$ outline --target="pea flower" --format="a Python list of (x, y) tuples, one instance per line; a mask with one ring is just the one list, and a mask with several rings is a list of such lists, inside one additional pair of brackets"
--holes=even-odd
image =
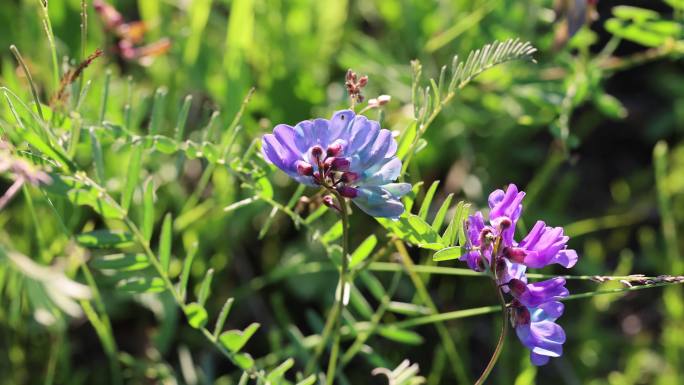
[(398, 218), (405, 210), (400, 198), (412, 189), (409, 183), (393, 183), (399, 176), (402, 166), (401, 160), (396, 157), (397, 143), (389, 130), (381, 128), (379, 123), (349, 110), (335, 112), (331, 119), (318, 119), (303, 121), (293, 127), (285, 124), (276, 125), (272, 134), (264, 135), (262, 141), (262, 152), (265, 158), (298, 182), (311, 186), (321, 186), (329, 190), (334, 190), (342, 196), (350, 199), (365, 212), (374, 217)]
[(563, 329), (554, 321), (563, 313), (563, 306), (558, 300), (568, 296), (569, 292), (565, 287), (565, 279), (558, 277), (539, 282), (528, 283), (526, 275), (527, 268), (541, 268), (551, 264), (558, 264), (569, 269), (577, 263), (578, 256), (575, 251), (567, 248), (568, 237), (564, 235), (561, 227), (549, 227), (542, 221), (538, 221), (526, 237), (518, 243), (514, 238), (516, 226), (522, 212), (522, 203), (525, 193), (511, 183), (506, 190), (497, 190), (491, 193), (488, 199), (489, 213), (487, 222), (481, 212), (470, 215), (466, 221), (466, 251), (461, 258), (474, 271), (490, 271), (500, 289), (514, 299), (508, 305), (511, 312), (511, 320), (522, 343), (531, 350), (531, 360), (536, 365), (546, 364), (550, 357), (557, 357), (561, 355), (565, 336)]

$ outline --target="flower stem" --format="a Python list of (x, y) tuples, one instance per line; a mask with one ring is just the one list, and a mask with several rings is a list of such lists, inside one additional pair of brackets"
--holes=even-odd
[(343, 232), (342, 249), (343, 247), (342, 258), (342, 263), (338, 287), (338, 291), (336, 294), (336, 301), (337, 311), (330, 315), (335, 317), (334, 321), (333, 336), (333, 343), (326, 373), (326, 385), (332, 385), (334, 382), (340, 347), (341, 330), (342, 322), (342, 315), (345, 305), (347, 272), (348, 268), (348, 248), (349, 226), (348, 210), (346, 201), (336, 190), (330, 189), (336, 197), (340, 206), (340, 210), (342, 222)]
[(496, 279), (493, 282), (497, 292), (499, 299), (501, 303), (502, 319), (502, 326), (500, 336), (493, 354), (489, 362), (479, 378), (475, 383), (475, 385), (480, 385), (484, 383), (493, 369), (503, 349), (508, 329), (507, 309), (505, 300), (500, 288), (496, 285)]

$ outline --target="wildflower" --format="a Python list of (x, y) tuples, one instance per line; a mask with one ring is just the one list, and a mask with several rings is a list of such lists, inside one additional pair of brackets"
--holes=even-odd
[(536, 365), (543, 365), (552, 357), (559, 357), (562, 353), (562, 345), (565, 340), (565, 335), (562, 328), (554, 322), (562, 313), (564, 307), (557, 301), (570, 294), (565, 287), (565, 279), (558, 277), (536, 283), (527, 283), (526, 268), (541, 268), (554, 263), (569, 268), (576, 264), (578, 257), (575, 251), (567, 248), (568, 237), (564, 235), (561, 227), (551, 228), (542, 221), (538, 221), (527, 236), (518, 244), (514, 238), (515, 229), (522, 212), (522, 203), (525, 193), (512, 184), (505, 191), (497, 190), (491, 193), (487, 201), (490, 209), (487, 223), (482, 213), (478, 212), (469, 216), (465, 224), (467, 241), (466, 252), (461, 258), (472, 269), (478, 271), (490, 271), (497, 284), (503, 292), (514, 298), (509, 305), (512, 313), (511, 319), (523, 344), (531, 350), (532, 362)]
[(543, 303), (537, 307), (527, 307), (523, 305), (515, 299), (511, 305), (512, 311), (511, 320), (515, 328), (516, 333), (522, 344), (530, 350), (530, 357), (532, 364), (539, 366), (544, 365), (549, 362), (550, 357), (558, 357), (562, 355), (562, 346), (566, 339), (565, 333), (561, 326), (554, 322), (563, 314), (564, 306), (562, 303), (555, 301)]
[(262, 152), (265, 158), (300, 183), (312, 186), (321, 186), (330, 191), (334, 190), (343, 197), (349, 198), (359, 207), (371, 216), (397, 218), (403, 213), (404, 207), (400, 198), (411, 190), (409, 183), (393, 183), (399, 176), (402, 165), (401, 160), (396, 157), (397, 143), (389, 130), (381, 129), (379, 123), (368, 119), (349, 110), (335, 112), (330, 120), (320, 118), (301, 122), (293, 127), (285, 124), (276, 125), (272, 134), (263, 135), (262, 144)]

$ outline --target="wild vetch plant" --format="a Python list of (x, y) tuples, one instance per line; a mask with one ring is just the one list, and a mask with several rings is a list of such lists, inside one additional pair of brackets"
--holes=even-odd
[[(426, 133), (457, 98), (463, 107), (493, 89), (502, 95), (510, 92), (494, 86), (463, 91), (480, 74), (509, 62), (535, 75), (537, 47), (518, 39), (493, 42), (453, 60), (425, 84), (420, 60), (386, 70), (412, 83), (391, 88), (382, 81), (394, 78), (347, 71), (328, 92), (346, 92), (340, 100), (316, 108), (320, 115), (281, 120), (291, 101), (264, 88), (295, 79), (256, 79), (252, 89), (242, 59), (257, 67), (286, 52), (299, 70), (296, 89), (317, 96), (315, 72), (298, 58), (312, 56), (283, 42), (251, 52), (240, 18), (250, 32), (255, 12), (267, 12), (251, 2), (231, 1), (226, 57), (206, 68), (225, 70), (230, 81), (227, 91), (210, 75), (207, 95), (187, 96), (176, 110), (177, 81), (189, 88), (180, 71), (169, 85), (146, 92), (147, 76), (183, 63), (183, 69), (204, 70), (195, 64), (215, 54), (201, 53), (204, 24), (211, 25), (211, 2), (192, 2), (190, 29), (171, 41), (172, 27), (158, 32), (150, 20), (163, 21), (155, 2), (140, 2), (141, 21), (127, 21), (115, 6), (98, 0), (91, 5), (103, 37), (98, 50), (88, 38), (89, 2), (81, 1), (81, 52), (60, 62), (47, 1), (39, 1), (40, 21), (48, 41), (49, 65), (35, 65), (12, 46), (16, 67), (1, 79), (5, 109), (0, 111), (0, 175), (8, 186), (0, 198), (0, 222), (9, 224), (0, 234), (0, 325), (8, 345), (0, 338), (0, 369), (9, 369), (11, 382), (26, 383), (33, 365), (46, 365), (43, 383), (199, 383), (277, 385), (349, 384), (370, 383), (376, 377), (393, 385), (486, 383), (502, 357), (528, 351), (516, 384), (561, 360), (580, 361), (575, 345), (586, 342), (563, 317), (565, 301), (684, 283), (680, 275), (644, 276), (619, 266), (614, 275), (574, 275), (597, 269), (590, 255), (577, 256), (577, 224), (560, 227), (549, 213), (529, 227), (526, 223), (544, 182), (536, 178), (522, 192), (514, 182), (489, 173), (491, 184), (503, 187), (489, 194), (485, 208), (471, 212), (471, 203), (440, 195), (439, 180), (424, 188), (423, 154), (453, 151)], [(650, 38), (673, 26), (637, 9), (618, 7), (610, 28), (613, 38), (597, 57), (565, 58), (561, 68), (544, 68), (544, 87), (529, 83), (513, 91), (549, 108), (538, 115), (554, 118), (537, 124), (551, 127), (555, 150), (538, 174), (548, 180), (579, 140), (570, 129), (570, 116), (582, 100), (591, 99), (608, 111), (618, 103), (602, 91), (600, 74), (659, 57), (676, 57), (681, 48), (673, 32), (658, 49), (618, 62), (611, 56), (620, 39), (634, 39), (634, 28), (650, 30)], [(558, 28), (551, 49), (561, 50), (593, 18), (594, 1), (582, 8), (557, 11), (565, 24)], [(668, 195), (658, 196), (672, 271), (678, 271), (676, 236)], [(451, 327), (447, 321), (500, 313), (500, 334)], [(97, 353), (104, 357), (85, 369), (77, 362), (93, 348), (74, 337), (85, 327), (98, 338)], [(667, 179), (667, 147), (661, 143), (654, 152), (658, 192)], [(427, 39), (426, 51), (440, 50), (457, 28)], [(570, 294), (571, 281), (606, 284), (606, 288)], [(466, 195), (477, 201), (483, 185), (466, 181)], [(672, 291), (666, 302), (676, 323), (678, 293)], [(282, 30), (277, 12), (264, 19), (280, 37)], [(340, 9), (323, 18), (312, 18), (323, 31)], [(490, 290), (470, 290), (472, 281), (490, 282)], [(131, 68), (142, 71), (143, 79), (119, 76)], [(468, 269), (430, 262), (463, 261)], [(264, 254), (258, 270), (251, 265), (256, 253)], [(518, 116), (521, 127), (538, 117)], [(129, 317), (144, 331), (127, 329)], [(484, 298), (485, 306), (462, 309)], [(567, 78), (547, 86), (560, 72)], [(588, 55), (589, 45), (579, 47), (579, 55)], [(562, 266), (572, 275), (552, 274)], [(230, 266), (239, 272), (237, 279), (228, 275)], [(512, 329), (521, 344), (510, 343)], [(527, 109), (521, 101), (510, 110)], [(338, 3), (324, 3), (320, 12)], [(255, 35), (273, 33), (266, 27)], [(24, 364), (27, 353), (37, 357)], [(286, 282), (275, 291), (268, 286)]]

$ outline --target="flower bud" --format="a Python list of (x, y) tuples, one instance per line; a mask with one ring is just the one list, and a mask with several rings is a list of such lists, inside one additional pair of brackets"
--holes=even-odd
[(305, 161), (299, 160), (296, 162), (296, 166), (298, 174), (304, 176), (309, 176), (313, 175), (313, 166)]
[(517, 247), (506, 247), (503, 251), (503, 255), (512, 262), (519, 263), (523, 263), (526, 255), (527, 254), (525, 250), (521, 248)]
[(359, 79), (357, 85), (358, 83), (358, 87), (362, 88), (366, 86), (368, 83), (368, 76), (365, 76), (365, 75), (360, 78)]
[(358, 190), (355, 188), (347, 186), (339, 186), (338, 188), (337, 186), (337, 190), (343, 197), (350, 198), (356, 198), (358, 194)]
[(511, 302), (511, 311), (512, 309), (511, 318), (511, 322), (514, 327), (521, 325), (529, 324), (531, 319), (529, 310), (518, 301), (515, 300)]
[(329, 195), (325, 195), (322, 200), (325, 205), (338, 211), (342, 211), (341, 210), (340, 206), (339, 208), (333, 197)]
[(346, 171), (350, 168), (350, 163), (349, 159), (345, 158), (341, 158), (339, 157), (337, 158), (330, 158), (334, 160), (332, 160), (332, 169), (336, 171)]
[(317, 145), (316, 145), (311, 148), (311, 154), (313, 157), (313, 158), (317, 160), (320, 159), (323, 153), (323, 149), (321, 146)]
[(357, 173), (353, 172), (344, 172), (341, 177), (342, 182), (345, 183), (353, 183), (359, 179), (359, 175)]
[(343, 147), (341, 142), (340, 141), (336, 141), (334, 142), (328, 146), (327, 151), (327, 156), (330, 157), (334, 157), (338, 156), (341, 152)]
[(527, 289), (527, 285), (522, 281), (518, 279), (512, 278), (507, 284), (511, 292), (511, 293), (514, 297), (518, 297), (522, 295)]

